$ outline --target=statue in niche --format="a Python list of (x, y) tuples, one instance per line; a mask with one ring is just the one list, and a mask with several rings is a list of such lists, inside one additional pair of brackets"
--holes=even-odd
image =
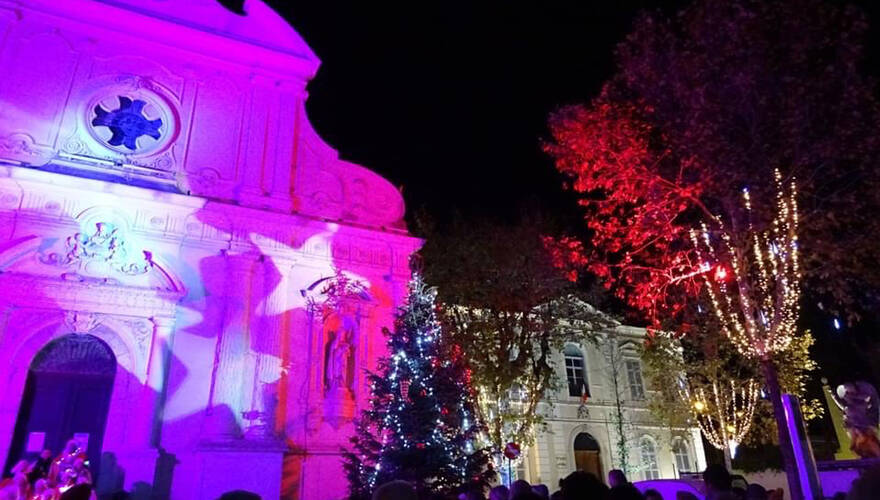
[(353, 362), (353, 326), (337, 316), (328, 319), (331, 329), (328, 330), (328, 341), (325, 350), (325, 370), (324, 379), (325, 389), (329, 392), (338, 390), (351, 391), (350, 375)]

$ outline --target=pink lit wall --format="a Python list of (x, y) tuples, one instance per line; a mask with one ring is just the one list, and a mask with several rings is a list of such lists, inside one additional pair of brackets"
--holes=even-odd
[[(338, 454), (351, 432), (351, 419), (366, 397), (363, 370), (372, 368), (385, 347), (380, 328), (391, 324), (393, 310), (405, 292), (408, 256), (421, 244), (404, 230), (402, 197), (390, 183), (362, 167), (344, 161), (314, 133), (305, 114), (306, 85), (320, 63), (296, 32), (260, 1), (246, 1), (247, 17), (230, 14), (214, 0), (162, 1), (31, 0), (27, 2), (0, 0), (0, 185), (0, 455), (7, 457), (31, 360), (51, 339), (70, 334), (95, 336), (111, 348), (118, 363), (104, 437), (100, 487), (108, 492), (120, 485), (142, 498), (164, 493), (175, 499), (214, 498), (231, 489), (251, 490), (269, 498), (339, 499), (346, 492)], [(364, 287), (329, 306), (325, 290), (340, 274)], [(137, 113), (111, 123), (125, 107), (126, 98)]]

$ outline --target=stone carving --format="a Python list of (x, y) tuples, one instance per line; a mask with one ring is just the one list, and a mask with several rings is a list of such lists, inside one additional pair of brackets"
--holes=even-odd
[(22, 133), (14, 133), (0, 138), (0, 152), (6, 158), (20, 161), (37, 166), (46, 164), (55, 154), (52, 148), (36, 144), (34, 140), (30, 135)]
[(131, 319), (122, 321), (129, 329), (137, 344), (140, 355), (144, 358), (146, 357), (149, 349), (153, 334), (153, 324), (149, 321), (145, 319)]
[(839, 385), (833, 395), (836, 404), (844, 411), (844, 423), (851, 438), (851, 450), (863, 458), (880, 458), (880, 443), (877, 436), (877, 429), (880, 422), (880, 406), (878, 406), (878, 394), (873, 385), (863, 380)]
[(65, 314), (65, 324), (75, 333), (87, 333), (91, 331), (100, 324), (101, 317), (97, 314), (74, 311), (67, 311)]
[(99, 222), (95, 224), (95, 230), (91, 233), (76, 233), (66, 239), (66, 252), (62, 255), (58, 253), (52, 253), (40, 260), (45, 263), (62, 266), (69, 266), (78, 265), (82, 269), (92, 262), (98, 262), (106, 264), (114, 271), (129, 275), (137, 275), (147, 273), (152, 265), (149, 252), (143, 252), (143, 258), (129, 258), (124, 238), (119, 229), (113, 223)]

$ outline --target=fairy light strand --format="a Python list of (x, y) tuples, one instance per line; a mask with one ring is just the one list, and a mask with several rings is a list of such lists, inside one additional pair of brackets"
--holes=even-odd
[(738, 385), (734, 380), (729, 381), (729, 387), (722, 387), (722, 383), (716, 380), (711, 383), (711, 391), (703, 387), (692, 388), (686, 383), (681, 390), (681, 396), (688, 404), (691, 413), (707, 440), (715, 447), (719, 449), (729, 448), (734, 449), (747, 435), (751, 427), (759, 395), (759, 385), (754, 379)]
[(748, 234), (744, 248), (737, 245), (733, 236), (724, 227), (720, 218), (714, 220), (719, 234), (718, 243), (714, 244), (708, 228), (704, 223), (699, 231), (691, 230), (690, 237), (700, 263), (701, 274), (712, 309), (724, 333), (741, 353), (750, 358), (767, 359), (774, 354), (785, 350), (796, 336), (799, 307), (801, 274), (797, 233), (799, 221), (796, 184), (794, 180), (787, 184), (777, 169), (774, 176), (776, 187), (776, 213), (769, 228), (765, 230), (757, 230), (752, 223), (752, 203), (748, 189), (743, 190), (743, 202), (748, 222)]

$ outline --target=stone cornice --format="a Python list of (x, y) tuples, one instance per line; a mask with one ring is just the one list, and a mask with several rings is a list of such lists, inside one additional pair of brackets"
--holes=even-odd
[[(296, 54), (244, 40), (239, 40), (197, 28), (200, 36), (192, 37), (192, 27), (157, 18), (146, 12), (137, 12), (106, 2), (98, 3), (64, 2), (28, 3), (26, 9), (45, 15), (83, 22), (112, 31), (120, 31), (127, 35), (170, 46), (177, 50), (182, 50), (210, 57), (222, 63), (232, 63), (250, 67), (254, 67), (254, 61), (260, 61), (259, 69), (278, 78), (289, 78), (293, 75), (308, 81), (315, 75), (320, 63), (312, 54)], [(136, 18), (137, 22), (125, 23), (104, 23), (105, 19), (117, 19), (121, 17)], [(0, 2), (0, 8), (23, 8), (14, 2)], [(162, 33), (160, 38), (155, 33)]]
[[(100, 314), (145, 317), (174, 317), (178, 301), (183, 297), (182, 293), (116, 285), (69, 281), (14, 273), (2, 273), (3, 285), (0, 289), (0, 301), (19, 307), (58, 309), (73, 311), (87, 311)], [(39, 293), (22, 293), (26, 290)]]
[(398, 229), (372, 228), (345, 222), (325, 220), (293, 213), (288, 214), (266, 211), (189, 196), (161, 192), (125, 185), (61, 175), (22, 167), (0, 166), (0, 211), (15, 211), (18, 221), (30, 220), (44, 224), (77, 226), (77, 217), (88, 209), (101, 207), (123, 216), (130, 223), (129, 232), (145, 239), (168, 242), (178, 242), (184, 246), (210, 250), (260, 247), (262, 253), (297, 261), (302, 258), (323, 259), (386, 270), (403, 277), (409, 274), (408, 256), (422, 245), (422, 241)]

